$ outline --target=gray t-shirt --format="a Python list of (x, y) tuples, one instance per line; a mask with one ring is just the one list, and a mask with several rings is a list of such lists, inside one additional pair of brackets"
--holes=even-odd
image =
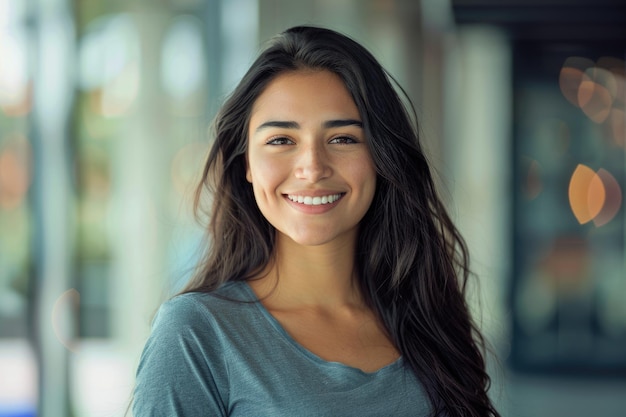
[(144, 349), (137, 372), (133, 406), (133, 417), (176, 416), (194, 417), (207, 416), (303, 417), (310, 416), (413, 416), (428, 416), (430, 406), (422, 387), (414, 375), (403, 363), (403, 358), (371, 374), (339, 363), (325, 361), (296, 342), (258, 301), (247, 283), (229, 283), (214, 293), (191, 293), (177, 296), (162, 305), (154, 321), (152, 333)]

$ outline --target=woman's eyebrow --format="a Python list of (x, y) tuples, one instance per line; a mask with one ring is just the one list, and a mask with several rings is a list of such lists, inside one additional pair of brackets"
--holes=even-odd
[(292, 121), (278, 121), (270, 120), (272, 121), (267, 121), (258, 126), (256, 129), (257, 132), (266, 128), (275, 127), (279, 128), (292, 129), (299, 129), (300, 125), (296, 122)]
[[(256, 128), (257, 132), (266, 128), (270, 128), (272, 127), (276, 128), (293, 129), (299, 129), (300, 125), (294, 121), (285, 121), (271, 120), (263, 123)], [(332, 128), (351, 126), (354, 126), (362, 128), (363, 124), (360, 120), (352, 119), (338, 119), (334, 120), (328, 120), (323, 123), (323, 127), (327, 129)]]
[(333, 128), (349, 126), (356, 126), (361, 128), (363, 127), (363, 123), (359, 120), (353, 119), (339, 119), (337, 120), (331, 120), (324, 122), (323, 127), (326, 128)]

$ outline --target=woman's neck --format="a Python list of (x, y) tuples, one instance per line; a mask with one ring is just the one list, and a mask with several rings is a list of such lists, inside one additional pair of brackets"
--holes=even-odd
[(275, 251), (275, 259), (260, 276), (262, 278), (250, 282), (254, 290), (266, 303), (285, 308), (296, 307), (314, 307), (359, 306), (363, 304), (357, 281), (355, 265), (355, 251), (356, 241), (355, 237), (348, 237), (344, 239), (338, 239), (325, 245), (313, 246), (301, 246), (286, 236), (279, 233), (276, 240)]

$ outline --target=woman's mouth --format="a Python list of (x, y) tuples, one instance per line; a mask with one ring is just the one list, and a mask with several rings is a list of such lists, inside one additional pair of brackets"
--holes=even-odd
[(331, 204), (335, 202), (341, 198), (344, 193), (339, 193), (337, 194), (332, 194), (321, 196), (305, 196), (301, 195), (289, 194), (287, 196), (288, 199), (294, 202), (306, 205), (318, 205)]

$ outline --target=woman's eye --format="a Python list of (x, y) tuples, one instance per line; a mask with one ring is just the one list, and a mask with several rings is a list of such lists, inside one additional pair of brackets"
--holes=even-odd
[(353, 138), (349, 136), (340, 136), (332, 139), (329, 143), (334, 144), (349, 144), (358, 143), (358, 141)]
[(286, 145), (293, 144), (293, 141), (286, 137), (277, 137), (269, 139), (266, 143), (266, 144), (271, 145)]

